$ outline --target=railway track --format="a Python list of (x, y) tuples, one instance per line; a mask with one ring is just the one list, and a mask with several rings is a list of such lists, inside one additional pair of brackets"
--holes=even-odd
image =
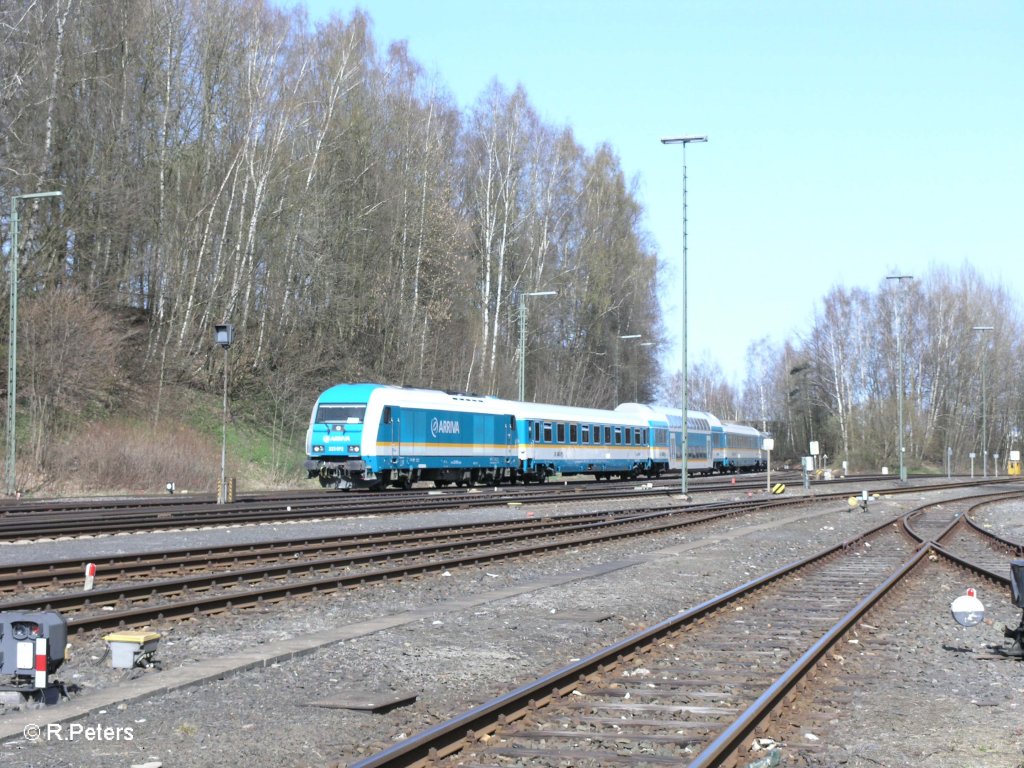
[(284, 504), (275, 498), (269, 501), (255, 499), (228, 505), (220, 505), (210, 502), (192, 505), (181, 505), (111, 508), (90, 506), (48, 511), (10, 513), (0, 517), (0, 538), (25, 539), (134, 531), (170, 530), (191, 527), (238, 525), (288, 521), (317, 520), (351, 516), (432, 511), (438, 509), (476, 507), (517, 502), (576, 499), (596, 500), (634, 497), (641, 493), (671, 493), (667, 485), (660, 490), (634, 484), (604, 484), (594, 486), (567, 487), (557, 493), (549, 488), (486, 489), (452, 492), (419, 492), (384, 494), (360, 494), (320, 493)]
[[(906, 621), (906, 610), (889, 606), (923, 568), (968, 569), (1006, 590), (1009, 579), (965, 559), (954, 560), (932, 539), (972, 532), (960, 522), (975, 499), (929, 505), (839, 545), (754, 580), (439, 725), (352, 764), (351, 768), (397, 768), (401, 766), (577, 766), (650, 765), (732, 766), (752, 763), (746, 747), (759, 735), (772, 745), (786, 729), (779, 725), (781, 711), (814, 706), (814, 687), (809, 682), (819, 662), (872, 610), (872, 625)], [(790, 732), (786, 764), (801, 765), (801, 753), (815, 748)], [(765, 766), (778, 764), (779, 755), (763, 754)], [(1008, 553), (1020, 545), (1002, 541)]]
[[(273, 602), (299, 595), (349, 588), (363, 584), (495, 560), (526, 556), (624, 537), (647, 535), (702, 523), (728, 515), (821, 500), (809, 497), (763, 499), (615, 513), (585, 514), (433, 528), (320, 539), (124, 555), (96, 560), (100, 588), (85, 592), (79, 587), (83, 563), (76, 559), (12, 565), (0, 569), (0, 610), (59, 610), (67, 614), (70, 630), (78, 632), (146, 624), (160, 620)], [(954, 508), (967, 502), (951, 502), (943, 508), (943, 528), (962, 515)]]
[[(104, 567), (142, 575), (187, 569), (190, 573), (155, 581), (138, 579), (86, 592), (77, 589), (58, 594), (24, 595), (27, 585), (64, 585), (81, 576), (80, 562), (60, 561), (12, 566), (2, 573), (0, 587), (19, 597), (0, 602), (0, 610), (60, 610), (66, 615), (71, 633), (146, 624), (165, 619), (257, 605), (301, 595), (354, 587), (364, 584), (467, 565), (568, 549), (598, 542), (671, 531), (751, 510), (751, 502), (708, 504), (703, 512), (659, 509), (441, 527), (399, 533), (352, 537), (349, 541), (320, 541), (300, 558), (301, 546), (258, 545), (240, 548), (226, 547), (195, 554), (192, 550), (111, 558)], [(243, 568), (232, 567), (233, 561), (254, 555), (270, 562)], [(761, 509), (809, 501), (769, 499), (756, 506)], [(327, 557), (308, 557), (318, 551)]]
[[(626, 499), (644, 493), (674, 497), (679, 491), (678, 479), (664, 478), (650, 481), (620, 482), (551, 482), (544, 485), (411, 491), (380, 493), (344, 493), (324, 491), (244, 495), (231, 504), (217, 504), (210, 495), (199, 495), (93, 500), (20, 502), (0, 509), (0, 539), (17, 540), (130, 532), (336, 518), (355, 515), (407, 513), (457, 507), (477, 507), (491, 504), (564, 501), (567, 495), (580, 500)], [(763, 475), (737, 475), (727, 480), (716, 478), (693, 478), (688, 489), (692, 492), (732, 491), (753, 493), (765, 490)], [(887, 476), (859, 476), (814, 483), (815, 489), (830, 489), (892, 482)], [(970, 486), (973, 482), (946, 483), (938, 487)], [(798, 479), (793, 473), (784, 473), (778, 480)], [(906, 488), (885, 491), (904, 492)]]

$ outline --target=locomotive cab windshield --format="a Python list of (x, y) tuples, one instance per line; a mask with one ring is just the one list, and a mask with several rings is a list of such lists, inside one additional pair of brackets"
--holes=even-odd
[(316, 424), (334, 424), (338, 423), (361, 424), (364, 420), (366, 408), (366, 404), (322, 404), (318, 407), (315, 420)]

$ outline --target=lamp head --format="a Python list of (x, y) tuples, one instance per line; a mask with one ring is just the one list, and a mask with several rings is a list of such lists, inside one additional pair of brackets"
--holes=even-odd
[(215, 342), (225, 349), (229, 348), (233, 341), (234, 328), (232, 324), (222, 324), (218, 325), (215, 325)]

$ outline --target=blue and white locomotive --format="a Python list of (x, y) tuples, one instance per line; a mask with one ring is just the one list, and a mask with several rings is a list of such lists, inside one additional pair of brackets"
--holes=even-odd
[(306, 437), (307, 470), (309, 477), (318, 477), (322, 486), (346, 489), (358, 487), (381, 488), (391, 485), (406, 488), (418, 480), (433, 480), (437, 485), (485, 482), (496, 483), (513, 478), (516, 465), (516, 423), (514, 415), (497, 399), (375, 384), (341, 384), (325, 390), (315, 403)]
[[(596, 479), (655, 477), (668, 470), (681, 468), (681, 411), (627, 403), (613, 411), (511, 401), (491, 397), (376, 384), (341, 384), (323, 391), (314, 406), (306, 436), (306, 472), (324, 487), (347, 489), (396, 487), (407, 488), (417, 481), (433, 482), (436, 486), (541, 482), (554, 475), (592, 474)], [(707, 412), (688, 412), (688, 472), (705, 474), (763, 468), (759, 450), (729, 444), (735, 436), (752, 441), (761, 433), (752, 428), (725, 424)]]

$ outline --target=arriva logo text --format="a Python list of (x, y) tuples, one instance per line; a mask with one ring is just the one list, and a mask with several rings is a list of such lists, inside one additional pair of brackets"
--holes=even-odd
[(460, 426), (459, 422), (455, 420), (439, 419), (435, 417), (431, 422), (431, 435), (436, 438), (439, 434), (448, 435), (460, 435)]

